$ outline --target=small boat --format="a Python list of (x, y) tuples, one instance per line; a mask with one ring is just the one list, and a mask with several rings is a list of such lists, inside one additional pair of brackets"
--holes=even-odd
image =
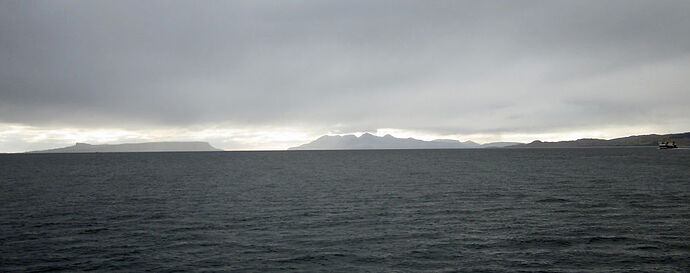
[(660, 142), (659, 145), (659, 149), (669, 149), (678, 148), (674, 141), (672, 142)]

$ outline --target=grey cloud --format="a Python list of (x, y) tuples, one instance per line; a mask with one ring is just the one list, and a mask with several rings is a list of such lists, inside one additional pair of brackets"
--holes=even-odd
[[(660, 96), (687, 98), (688, 84), (625, 93), (626, 98), (611, 106), (607, 93), (597, 93), (591, 79), (663, 62), (689, 73), (688, 57), (690, 53), (690, 4), (686, 1), (258, 1), (217, 2), (123, 1), (80, 2), (76, 1), (4, 1), (0, 5), (0, 121), (32, 125), (59, 124), (74, 126), (186, 126), (202, 123), (274, 125), (293, 124), (336, 130), (364, 131), (373, 128), (416, 129), (452, 133), (465, 133), (560, 129), (574, 127), (653, 122), (659, 116), (687, 121), (677, 114), (689, 114), (678, 101), (661, 101), (668, 112), (641, 103), (652, 91)], [(626, 82), (618, 82), (618, 89), (634, 89)], [(670, 80), (662, 72), (657, 81)]]

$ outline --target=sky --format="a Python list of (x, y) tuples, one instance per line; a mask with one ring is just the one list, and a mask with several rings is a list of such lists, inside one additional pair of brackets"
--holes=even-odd
[(567, 1), (107, 1), (7, 1), (0, 1), (0, 152), (18, 152), (67, 146), (81, 141), (94, 144), (154, 141), (206, 141), (225, 150), (258, 150), (283, 149), (305, 143), (325, 134), (360, 134), (365, 132), (423, 139), (448, 138), (483, 143), (497, 141), (568, 140), (586, 137), (609, 138), (640, 134), (690, 132), (690, 1), (647, 0)]

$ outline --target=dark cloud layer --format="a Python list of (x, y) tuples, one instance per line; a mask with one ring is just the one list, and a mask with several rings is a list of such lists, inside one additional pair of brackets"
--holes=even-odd
[(3, 1), (0, 5), (0, 122), (37, 126), (120, 127), (190, 126), (196, 124), (224, 124), (230, 126), (270, 126), (289, 125), (349, 131), (391, 128), (432, 131), (441, 134), (488, 133), (563, 130), (617, 125), (632, 126), (667, 121), (671, 130), (690, 125), (686, 103), (690, 98), (690, 1), (630, 1), (205, 1)]

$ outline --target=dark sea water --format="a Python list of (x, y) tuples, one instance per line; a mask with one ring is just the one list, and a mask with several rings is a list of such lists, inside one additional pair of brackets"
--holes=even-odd
[(521, 149), (247, 152), (71, 154), (30, 154), (0, 155), (0, 271), (111, 271), (132, 272), (155, 271), (226, 271), (249, 272), (282, 271), (326, 272), (535, 272), (690, 272), (690, 150), (658, 150), (650, 148), (612, 148), (608, 149)]

